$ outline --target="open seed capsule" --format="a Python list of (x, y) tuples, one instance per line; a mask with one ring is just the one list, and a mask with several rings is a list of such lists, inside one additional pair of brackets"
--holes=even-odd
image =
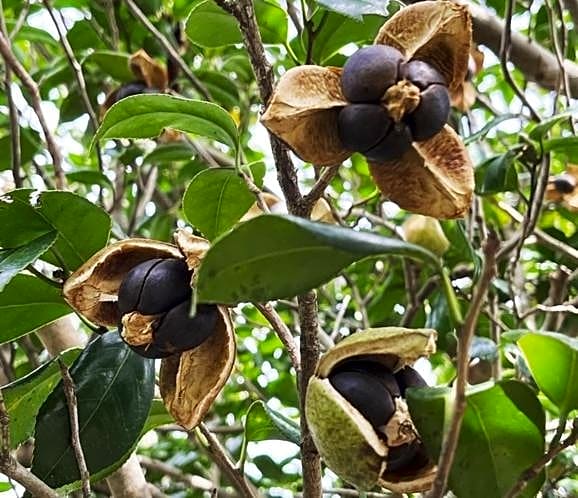
[(315, 444), (327, 466), (343, 479), (361, 490), (368, 490), (378, 485), (400, 493), (423, 491), (430, 487), (435, 474), (435, 466), (428, 456), (410, 417), (403, 395), (407, 387), (420, 386), (426, 383), (409, 365), (422, 356), (426, 356), (435, 351), (436, 331), (428, 329), (409, 329), (390, 327), (363, 331), (346, 338), (326, 353), (319, 362), (315, 374), (310, 380), (306, 396), (306, 417)]

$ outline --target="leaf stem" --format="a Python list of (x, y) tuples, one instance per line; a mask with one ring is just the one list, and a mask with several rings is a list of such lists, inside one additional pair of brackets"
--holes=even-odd
[(464, 322), (459, 303), (451, 282), (450, 276), (448, 270), (442, 266), (440, 273), (441, 281), (443, 290), (448, 306), (449, 313), (453, 324), (456, 328), (462, 326)]

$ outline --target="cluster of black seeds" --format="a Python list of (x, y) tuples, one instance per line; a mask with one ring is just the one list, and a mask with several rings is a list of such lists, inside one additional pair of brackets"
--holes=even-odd
[[(408, 366), (394, 373), (378, 362), (367, 360), (352, 360), (339, 365), (329, 376), (330, 383), (376, 430), (378, 434), (383, 434), (380, 430), (384, 428), (396, 411), (395, 398), (404, 397), (407, 387), (426, 387), (427, 383), (414, 369)], [(389, 448), (386, 472), (402, 472), (421, 467), (427, 463), (428, 458), (422, 444), (419, 440)]]
[[(429, 139), (440, 131), (448, 119), (450, 107), (450, 101), (445, 79), (437, 70), (427, 63), (420, 60), (413, 60), (406, 62), (401, 52), (391, 46), (383, 45), (375, 45), (358, 50), (350, 57), (343, 68), (341, 83), (343, 94), (350, 104), (340, 110), (338, 118), (338, 129), (340, 138), (344, 146), (349, 150), (362, 153), (369, 159), (375, 161), (385, 161), (399, 158), (410, 148), (413, 141), (423, 141)], [(386, 107), (386, 92), (399, 82), (406, 80), (419, 90), (419, 102), (416, 108), (406, 114), (397, 121), (391, 116)]]
[(218, 311), (216, 305), (198, 305), (195, 316), (190, 317), (192, 291), (190, 284), (192, 274), (183, 259), (170, 258), (148, 260), (136, 266), (129, 271), (122, 282), (118, 294), (118, 306), (122, 316), (135, 311), (143, 315), (160, 315), (153, 325), (153, 340), (151, 344), (138, 346), (128, 345), (137, 353), (148, 358), (161, 358), (197, 347), (209, 337), (215, 329), (218, 317)]

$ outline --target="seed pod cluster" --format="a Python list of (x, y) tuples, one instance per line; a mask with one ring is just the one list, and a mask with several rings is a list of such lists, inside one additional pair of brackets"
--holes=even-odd
[(450, 100), (446, 80), (432, 65), (420, 60), (406, 61), (400, 51), (388, 45), (376, 45), (360, 49), (349, 58), (344, 67), (341, 77), (341, 87), (343, 94), (349, 103), (338, 112), (338, 132), (343, 145), (349, 150), (362, 153), (371, 161), (385, 161), (399, 158), (410, 148), (413, 141), (419, 142), (431, 138), (443, 128), (449, 116)]
[[(215, 329), (219, 311), (215, 305), (199, 305), (194, 316), (190, 316), (192, 291), (190, 283), (192, 275), (184, 259), (170, 258), (157, 258), (142, 262), (130, 270), (123, 279), (118, 292), (118, 307), (122, 315), (121, 335), (133, 350), (145, 357), (154, 358), (161, 358), (197, 347), (208, 338)], [(148, 326), (142, 331), (141, 326), (144, 319)]]
[(428, 489), (435, 474), (435, 466), (429, 457), (413, 424), (404, 398), (407, 388), (426, 386), (425, 380), (410, 366), (418, 357), (430, 354), (435, 348), (435, 331), (427, 329), (390, 328), (364, 330), (346, 338), (322, 357), (309, 384), (306, 396), (306, 417), (315, 444), (327, 466), (343, 479), (361, 490), (368, 490), (378, 485), (400, 493), (409, 493)]

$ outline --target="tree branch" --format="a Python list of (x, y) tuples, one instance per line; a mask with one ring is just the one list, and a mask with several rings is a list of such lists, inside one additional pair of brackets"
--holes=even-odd
[(41, 107), (41, 100), (38, 86), (30, 75), (12, 52), (9, 40), (6, 37), (0, 30), (0, 53), (4, 59), (7, 66), (11, 68), (31, 95), (31, 104), (37, 116), (43, 131), (47, 147), (52, 158), (57, 188), (62, 190), (66, 188), (67, 183), (62, 166), (62, 157), (54, 136), (50, 130)]
[(470, 347), (480, 313), (490, 284), (496, 273), (496, 255), (499, 248), (499, 240), (495, 232), (489, 232), (484, 248), (485, 260), (483, 265), (482, 274), (475, 290), (470, 307), (460, 334), (458, 343), (457, 364), (458, 371), (455, 389), (453, 413), (449, 428), (444, 438), (442, 449), (438, 463), (438, 471), (434, 480), (432, 489), (425, 497), (430, 498), (443, 498), (458, 442), (461, 427), (467, 403), (466, 396), (466, 388), (468, 376), (469, 355)]

